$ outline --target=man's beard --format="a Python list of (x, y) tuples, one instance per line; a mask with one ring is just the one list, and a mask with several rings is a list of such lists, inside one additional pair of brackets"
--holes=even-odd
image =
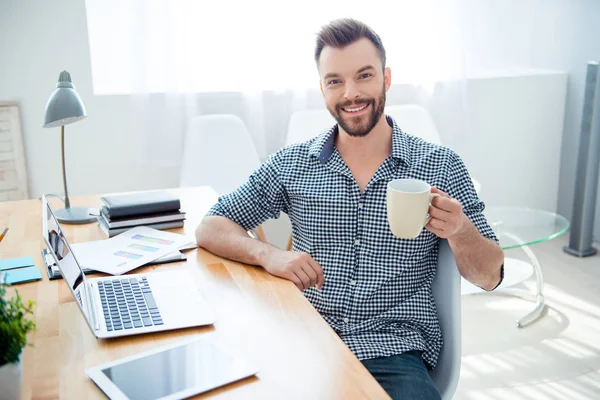
[[(342, 129), (349, 135), (355, 137), (363, 137), (369, 134), (379, 120), (384, 111), (386, 97), (385, 88), (377, 102), (374, 98), (366, 99), (361, 99), (357, 101), (350, 101), (336, 104), (334, 111), (333, 109), (327, 108)], [(350, 114), (342, 110), (342, 108), (353, 108), (362, 106), (366, 104), (369, 104), (371, 108), (370, 113), (354, 117)]]

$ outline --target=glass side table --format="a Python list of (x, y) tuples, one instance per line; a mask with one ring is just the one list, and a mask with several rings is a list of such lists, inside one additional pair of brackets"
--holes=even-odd
[[(503, 283), (495, 290), (500, 290), (504, 293), (516, 296), (536, 303), (535, 308), (517, 321), (517, 327), (521, 328), (537, 320), (541, 315), (545, 307), (543, 291), (543, 277), (541, 267), (530, 246), (534, 244), (554, 239), (567, 231), (570, 225), (569, 221), (564, 217), (552, 212), (533, 209), (513, 207), (489, 207), (483, 212), (498, 238), (501, 248), (505, 250), (520, 248), (528, 256), (530, 263), (512, 258), (505, 257), (505, 271)], [(536, 289), (534, 293), (522, 289), (509, 287), (528, 278), (533, 274), (536, 279)], [(480, 293), (485, 291), (462, 278), (462, 294)]]

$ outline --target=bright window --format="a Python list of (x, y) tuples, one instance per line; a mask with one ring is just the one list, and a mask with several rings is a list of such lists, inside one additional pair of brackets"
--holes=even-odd
[(352, 17), (367, 23), (381, 36), (388, 55), (388, 64), (392, 69), (393, 82), (424, 84), (462, 74), (459, 48), (458, 9), (449, 7), (452, 1), (414, 0), (381, 1), (331, 0), (289, 2), (277, 0), (211, 0), (86, 0), (86, 6), (94, 90), (95, 94), (126, 94), (160, 92), (239, 92), (312, 88), (318, 85), (318, 76), (313, 58), (315, 35), (321, 26), (336, 18)]

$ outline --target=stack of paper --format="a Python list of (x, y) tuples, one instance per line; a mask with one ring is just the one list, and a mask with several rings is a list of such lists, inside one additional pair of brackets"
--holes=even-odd
[(196, 247), (195, 241), (188, 236), (154, 229), (148, 227), (140, 226), (131, 229), (114, 237), (104, 240), (89, 242), (77, 243), (72, 245), (73, 252), (79, 263), (85, 268), (115, 275), (120, 275), (148, 263), (183, 249)]

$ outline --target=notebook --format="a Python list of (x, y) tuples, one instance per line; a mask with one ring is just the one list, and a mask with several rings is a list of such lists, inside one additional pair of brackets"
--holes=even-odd
[(102, 196), (100, 200), (106, 204), (105, 210), (108, 214), (110, 218), (118, 218), (136, 215), (153, 214), (163, 213), (172, 211), (176, 211), (180, 209), (180, 202), (179, 198), (165, 191), (153, 191), (149, 192), (141, 192), (129, 194), (109, 196)]
[(9, 285), (34, 281), (41, 280), (42, 276), (38, 268), (34, 266), (30, 267), (20, 268), (2, 271), (0, 273), (0, 280)]

